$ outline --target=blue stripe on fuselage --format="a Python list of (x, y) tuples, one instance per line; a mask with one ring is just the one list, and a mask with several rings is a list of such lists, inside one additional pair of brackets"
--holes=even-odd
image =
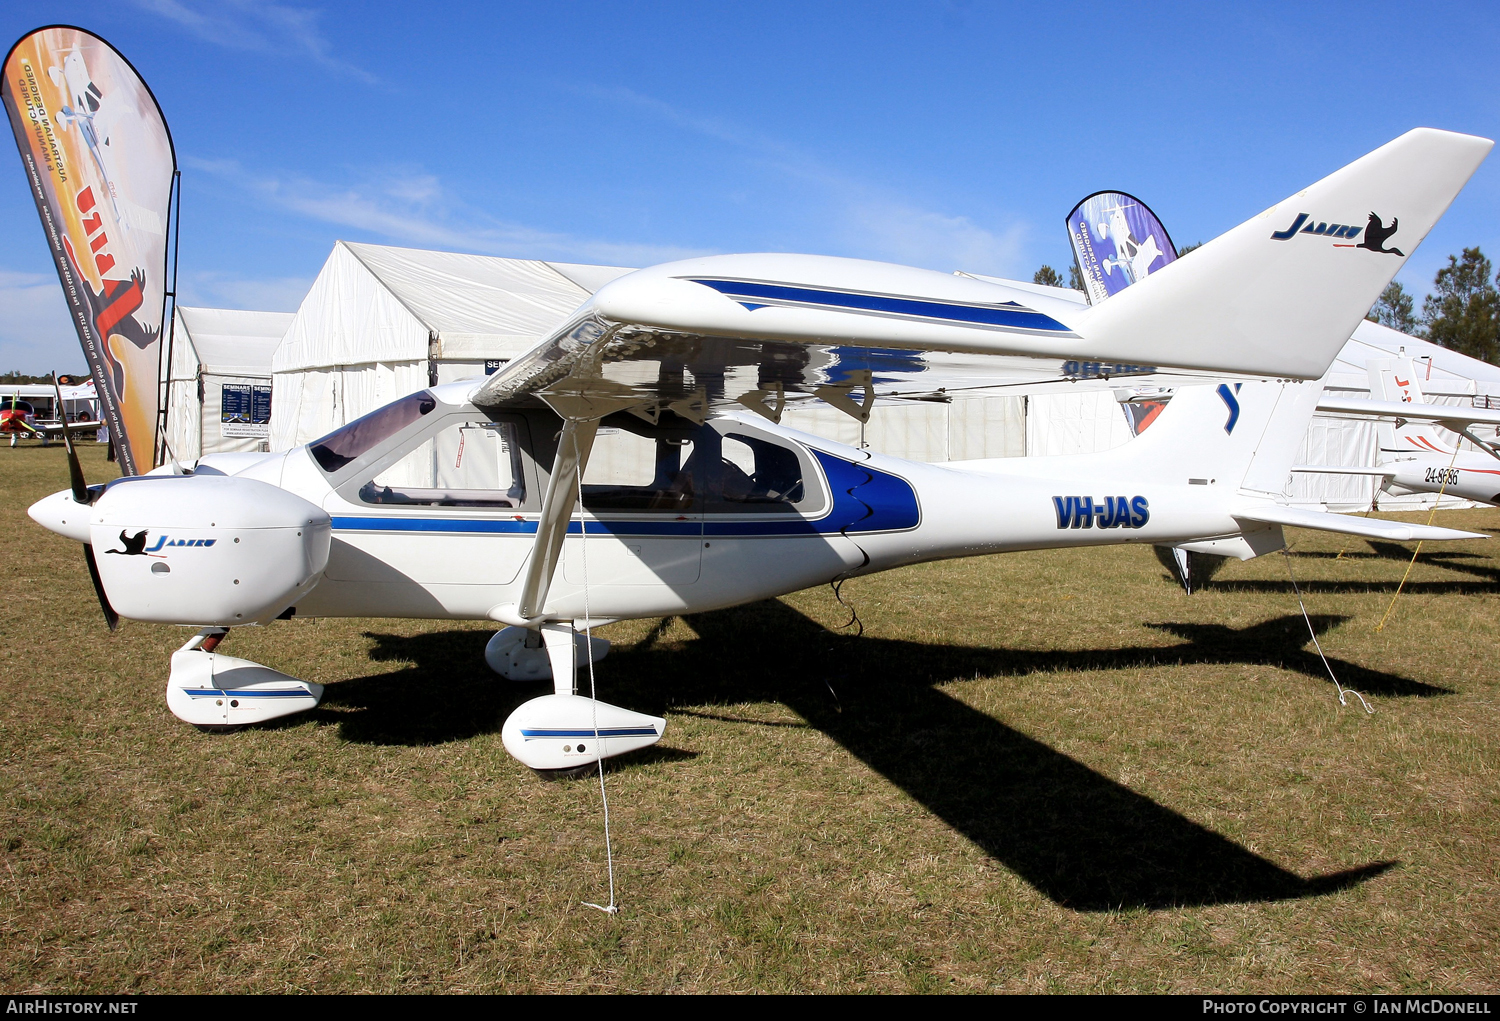
[(756, 281), (688, 278), (693, 282), (709, 287), (736, 300), (755, 299), (783, 304), (822, 306), (867, 313), (904, 316), (982, 326), (1068, 333), (1069, 328), (1044, 314), (1013, 301), (994, 304), (973, 304), (878, 294), (820, 289)]

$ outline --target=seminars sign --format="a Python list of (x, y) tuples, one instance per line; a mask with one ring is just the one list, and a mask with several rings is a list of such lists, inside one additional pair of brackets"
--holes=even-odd
[(1088, 196), (1075, 207), (1066, 220), (1072, 246), (1090, 303), (1095, 305), (1176, 259), (1177, 253), (1164, 227), (1145, 204), (1125, 193), (1105, 191)]
[(97, 387), (101, 408), (125, 474), (138, 474), (154, 465), (161, 364), (161, 340), (166, 268), (168, 208), (176, 166), (170, 134), (153, 95), (130, 64), (105, 41), (81, 29), (57, 25), (32, 32), (16, 43), (5, 58), (1, 93), (77, 333)]
[(226, 384), (221, 385), (221, 435), (227, 438), (268, 438), (271, 413), (272, 386), (268, 385), (240, 384)]

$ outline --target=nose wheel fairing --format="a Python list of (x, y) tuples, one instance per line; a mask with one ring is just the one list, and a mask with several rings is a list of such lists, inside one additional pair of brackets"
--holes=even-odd
[(183, 645), (173, 656), (167, 691), (168, 708), (181, 720), (202, 727), (239, 726), (258, 723), (317, 707), (324, 691), (323, 686), (301, 680), (251, 661), (204, 650), (205, 641), (223, 636), (224, 629), (206, 628)]

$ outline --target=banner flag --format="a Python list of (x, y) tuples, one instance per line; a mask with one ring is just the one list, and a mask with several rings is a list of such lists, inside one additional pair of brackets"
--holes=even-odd
[(0, 90), (77, 332), (124, 472), (133, 475), (153, 467), (162, 364), (161, 346), (167, 266), (168, 209), (177, 165), (171, 138), (156, 99), (128, 61), (105, 41), (79, 28), (52, 25), (23, 36), (6, 56)]
[(1133, 196), (1121, 192), (1103, 191), (1092, 194), (1075, 206), (1066, 219), (1072, 246), (1090, 303), (1095, 305), (1176, 259), (1177, 253), (1164, 227), (1148, 207)]

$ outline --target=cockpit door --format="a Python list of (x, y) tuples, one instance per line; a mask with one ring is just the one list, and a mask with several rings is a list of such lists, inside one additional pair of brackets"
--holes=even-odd
[(631, 428), (601, 425), (583, 475), (583, 520), (575, 513), (564, 548), (563, 577), (571, 585), (688, 585), (698, 581), (702, 558), (705, 456), (700, 437), (687, 429)]

